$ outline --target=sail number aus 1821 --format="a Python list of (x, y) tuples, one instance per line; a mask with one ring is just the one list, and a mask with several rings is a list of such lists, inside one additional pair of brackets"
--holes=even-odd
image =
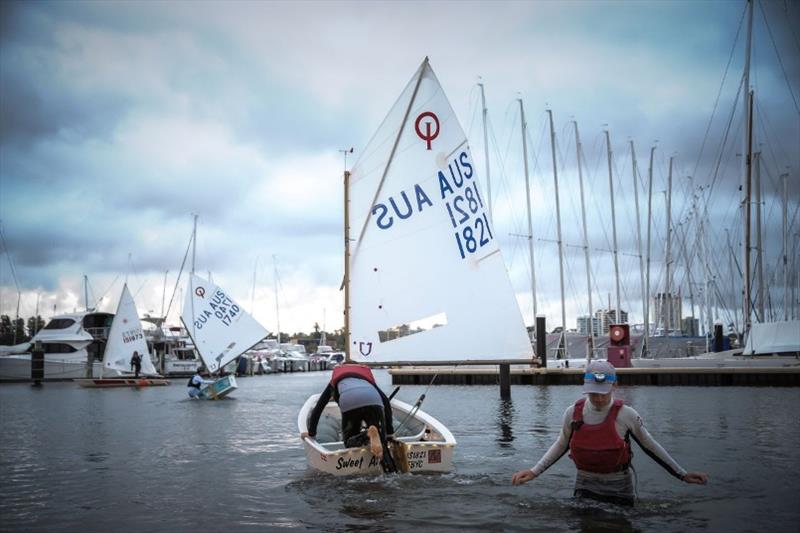
[(461, 258), (465, 259), (467, 255), (474, 253), (493, 239), (493, 235), (486, 215), (483, 209), (484, 205), (475, 182), (465, 187), (462, 195), (455, 195), (452, 200), (445, 203), (453, 227), (457, 229), (454, 234)]

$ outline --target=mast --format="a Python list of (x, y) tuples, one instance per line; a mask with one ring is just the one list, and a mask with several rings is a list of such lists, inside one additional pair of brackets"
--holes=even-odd
[(527, 124), (525, 117), (522, 99), (518, 99), (521, 117), (521, 130), (523, 150), (527, 211), (528, 233), (528, 243), (531, 273), (531, 287), (533, 318), (533, 323), (535, 328), (537, 312), (536, 281), (534, 246), (533, 241), (531, 196), (528, 161), (527, 142)]
[(615, 213), (615, 200), (612, 170), (612, 152), (610, 142), (610, 138), (608, 130), (604, 130), (607, 146), (608, 169), (610, 193), (612, 224), (613, 246), (613, 254), (615, 274), (616, 294), (616, 300), (615, 323), (622, 323), (621, 310), (620, 285), (618, 257), (618, 250)]
[(638, 253), (640, 270), (640, 283), (643, 311), (644, 315), (644, 308), (647, 304), (647, 294), (644, 277), (644, 262), (642, 250), (642, 243), (641, 224), (637, 176), (638, 174), (637, 163), (633, 139), (630, 142), (632, 158), (632, 170), (633, 186), (635, 198), (636, 224), (637, 240)]
[(751, 217), (752, 207), (751, 203), (752, 189), (752, 136), (753, 92), (750, 90), (747, 112), (748, 117), (747, 122), (748, 126), (747, 133), (747, 148), (745, 158), (746, 162), (745, 177), (745, 197), (743, 202), (744, 212), (745, 235), (744, 240), (744, 258), (743, 265), (744, 295), (743, 310), (744, 334), (746, 337), (749, 333), (751, 322), (751, 285), (750, 281), (751, 271), (751, 260), (750, 256), (751, 248)]
[(273, 264), (274, 276), (273, 274), (274, 282), (276, 309), (276, 316), (277, 338), (278, 345), (280, 346), (281, 339), (279, 307), (278, 279), (278, 274), (276, 262), (276, 255), (273, 255)]
[(783, 275), (784, 317), (784, 321), (789, 321), (789, 284), (790, 286), (788, 263), (788, 228), (787, 224), (788, 216), (788, 173), (785, 173), (780, 176), (782, 181), (783, 188), (782, 207), (782, 245), (783, 253), (782, 257), (783, 269)]
[(591, 276), (590, 262), (585, 204), (584, 186), (582, 172), (582, 166), (581, 155), (582, 147), (579, 135), (577, 121), (573, 121), (575, 131), (577, 158), (578, 172), (580, 191), (583, 237), (583, 244), (586, 272), (588, 301), (589, 309), (589, 334), (587, 346), (587, 358), (592, 359), (594, 352), (593, 308), (592, 301)]
[(489, 217), (490, 223), (493, 222), (492, 197), (492, 193), (490, 175), (490, 168), (489, 155), (488, 140), (487, 119), (488, 111), (486, 106), (484, 84), (482, 83), (478, 83), (481, 93), (482, 108), (483, 128), (484, 144), (487, 192), (488, 199)]
[(557, 228), (557, 237), (559, 256), (560, 289), (561, 303), (561, 321), (562, 329), (557, 356), (561, 355), (566, 356), (566, 333), (565, 300), (564, 275), (563, 244), (561, 226), (560, 209), (558, 179), (555, 146), (555, 135), (552, 112), (551, 110), (547, 110), (549, 120), (551, 139), (551, 148), (555, 193)]
[(744, 196), (742, 202), (744, 224), (743, 269), (743, 338), (749, 333), (751, 321), (750, 294), (750, 236), (751, 216), (752, 142), (753, 94), (749, 87), (753, 21), (753, 0), (747, 0), (747, 34), (745, 50), (745, 59), (742, 83), (743, 109), (745, 115), (744, 155), (743, 190)]
[(192, 253), (191, 270), (191, 274), (194, 275), (195, 273), (196, 245), (196, 241), (197, 223), (198, 215), (193, 215), (193, 221), (192, 244)]
[(651, 146), (648, 171), (648, 199), (646, 251), (646, 278), (645, 283), (647, 294), (644, 321), (645, 329), (644, 342), (641, 354), (642, 357), (647, 357), (649, 350), (650, 318), (650, 279), (651, 257), (652, 197), (653, 171), (653, 165), (655, 146)]
[(671, 244), (672, 234), (671, 211), (672, 177), (673, 157), (670, 157), (669, 161), (668, 180), (668, 184), (666, 200), (666, 221), (667, 225), (666, 232), (666, 251), (665, 255), (666, 279), (666, 291), (665, 295), (666, 299), (665, 335), (669, 336), (672, 324), (672, 304), (673, 304), (671, 292)]
[(257, 272), (258, 258), (257, 256), (254, 266), (253, 281), (251, 295), (251, 314), (254, 313), (254, 302), (255, 296), (256, 280)]
[(756, 218), (756, 273), (758, 286), (757, 295), (757, 319), (760, 323), (766, 321), (764, 305), (764, 292), (763, 263), (764, 255), (763, 251), (762, 230), (761, 193), (761, 152), (753, 153), (754, 159), (753, 163), (755, 168), (755, 196)]
[(88, 277), (85, 273), (84, 276), (84, 293), (85, 309), (88, 313), (89, 310), (88, 293)]
[(350, 284), (349, 286), (350, 240), (349, 211), (349, 188), (350, 172), (345, 170), (344, 175), (344, 246), (345, 250), (344, 257), (344, 335), (344, 341), (345, 361), (351, 361), (350, 330)]

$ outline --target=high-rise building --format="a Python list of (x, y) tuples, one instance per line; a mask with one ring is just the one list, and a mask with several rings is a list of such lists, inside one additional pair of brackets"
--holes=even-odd
[(577, 329), (579, 334), (590, 335), (590, 327), (593, 336), (600, 336), (602, 331), (602, 320), (598, 317), (581, 316), (577, 318)]
[(672, 332), (679, 332), (682, 328), (682, 310), (681, 306), (682, 302), (680, 294), (674, 295), (663, 293), (657, 293), (654, 297), (654, 324), (657, 334), (667, 335)]
[(616, 309), (608, 309), (602, 310), (603, 309), (595, 311), (595, 320), (598, 320), (600, 329), (598, 335), (608, 334), (611, 324), (626, 323), (628, 322), (628, 314), (625, 310), (620, 310), (620, 314), (619, 321), (616, 315)]

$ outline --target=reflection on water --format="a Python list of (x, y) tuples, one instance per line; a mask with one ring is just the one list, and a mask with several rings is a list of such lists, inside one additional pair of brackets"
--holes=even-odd
[(496, 418), (500, 430), (500, 434), (496, 440), (501, 448), (508, 448), (510, 444), (514, 440), (512, 427), (513, 425), (514, 409), (512, 400), (508, 399), (509, 400), (500, 399), (499, 407)]
[[(580, 387), (512, 387), (512, 400), (501, 401), (497, 386), (432, 386), (422, 407), (449, 427), (458, 441), (453, 472), (442, 475), (397, 475), (343, 479), (308, 472), (297, 433), (296, 416), (305, 399), (325, 387), (329, 372), (244, 378), (232, 400), (220, 402), (188, 401), (183, 381), (174, 386), (139, 390), (90, 390), (66, 383), (46, 384), (38, 391), (26, 385), (0, 385), (0, 531), (190, 531), (196, 531), (197, 517), (228, 531), (259, 531), (279, 529), (401, 531), (426, 530), (583, 531), (744, 531), (756, 524), (763, 531), (795, 531), (800, 515), (797, 504), (800, 430), (787, 413), (800, 402), (799, 389), (757, 388), (623, 387), (619, 393), (640, 413), (653, 436), (687, 469), (708, 471), (711, 481), (705, 488), (678, 482), (634, 446), (640, 502), (632, 509), (572, 499), (575, 468), (566, 456), (539, 478), (519, 488), (509, 485), (513, 472), (533, 465), (557, 437), (565, 409), (580, 396)], [(403, 386), (397, 398), (412, 404), (428, 386)], [(392, 389), (386, 372), (376, 373), (384, 392)]]

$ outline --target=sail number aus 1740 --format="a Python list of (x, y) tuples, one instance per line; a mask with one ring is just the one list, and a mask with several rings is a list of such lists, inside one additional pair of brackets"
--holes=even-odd
[(445, 203), (453, 227), (457, 229), (454, 234), (461, 258), (465, 259), (467, 255), (474, 253), (492, 240), (493, 236), (487, 217), (483, 209), (484, 205), (475, 182), (470, 185), (466, 185), (462, 195), (455, 195), (452, 200)]

